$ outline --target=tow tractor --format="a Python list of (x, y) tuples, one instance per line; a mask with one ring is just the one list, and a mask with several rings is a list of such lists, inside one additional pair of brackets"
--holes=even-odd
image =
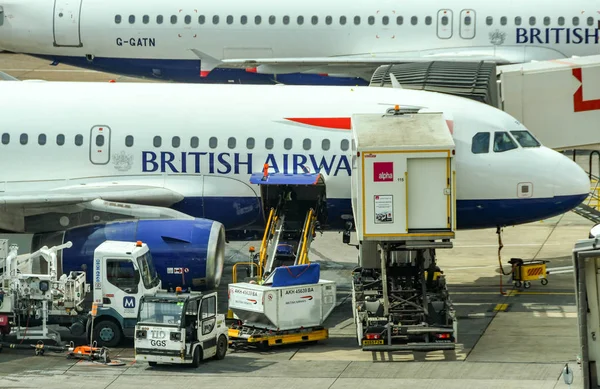
[[(19, 339), (51, 339), (60, 344), (60, 335), (52, 325), (67, 326), (73, 335), (80, 336), (86, 332), (100, 346), (112, 347), (117, 345), (124, 336), (133, 337), (137, 314), (137, 303), (142, 295), (156, 292), (161, 284), (155, 269), (148, 246), (140, 242), (104, 241), (94, 252), (93, 273), (94, 285), (87, 285), (83, 271), (60, 275), (57, 270), (61, 268), (57, 253), (72, 246), (70, 242), (51, 248), (45, 246), (32, 254), (18, 255), (18, 247), (12, 244), (9, 250), (7, 240), (0, 240), (0, 335), (8, 335), (13, 331)], [(93, 328), (89, 313), (93, 302), (98, 306)], [(93, 286), (93, 296), (89, 291)]]
[(354, 217), (359, 244), (359, 266), (352, 273), (352, 304), (358, 343), (364, 351), (425, 351), (454, 349), (457, 338), (456, 314), (450, 299), (443, 274), (437, 265), (435, 249), (451, 248), (455, 225), (455, 193), (454, 142), (443, 114), (412, 111), (400, 111), (397, 106), (385, 115), (354, 115), (352, 119), (353, 153), (356, 157), (352, 172), (352, 197)]
[[(268, 164), (262, 173), (253, 174), (249, 182), (260, 185), (263, 209), (268, 211), (266, 227), (259, 251), (254, 254), (251, 248), (251, 261), (236, 264), (233, 268), (233, 283), (229, 285), (229, 308), (235, 319), (229, 330), (229, 337), (232, 347), (251, 345), (263, 347), (293, 343), (312, 342), (328, 338), (328, 330), (321, 326), (336, 304), (336, 286), (334, 282), (320, 279), (320, 268), (318, 264), (310, 264), (308, 252), (317, 230), (325, 219), (326, 200), (324, 179), (320, 173), (290, 174), (268, 172)], [(238, 282), (240, 273), (245, 276), (243, 282)]]
[(155, 366), (159, 363), (182, 364), (190, 364), (194, 367), (198, 367), (201, 360), (212, 358), (219, 360), (225, 357), (228, 345), (227, 328), (224, 314), (217, 314), (217, 292), (206, 294), (192, 292), (183, 294), (179, 293), (168, 293), (161, 291), (155, 294), (143, 296), (140, 303), (138, 322), (135, 328), (135, 341), (134, 345), (135, 357), (137, 361), (146, 361), (151, 366)]

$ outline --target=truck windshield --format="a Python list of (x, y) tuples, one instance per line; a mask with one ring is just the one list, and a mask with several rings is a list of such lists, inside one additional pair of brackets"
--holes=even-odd
[(152, 257), (149, 251), (145, 254), (137, 258), (138, 264), (140, 271), (141, 278), (146, 289), (150, 289), (154, 287), (158, 286), (160, 280), (154, 266)]
[(184, 304), (181, 302), (164, 302), (144, 301), (140, 307), (138, 321), (142, 323), (150, 323), (168, 325), (173, 325), (180, 326), (182, 314)]

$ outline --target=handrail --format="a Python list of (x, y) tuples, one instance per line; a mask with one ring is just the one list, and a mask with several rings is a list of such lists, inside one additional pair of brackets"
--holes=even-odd
[(305, 220), (304, 232), (302, 240), (302, 248), (300, 252), (300, 258), (298, 262), (299, 265), (305, 264), (305, 259), (307, 255), (306, 251), (307, 249), (307, 243), (308, 235), (311, 229), (312, 221), (314, 212), (312, 208), (308, 211), (306, 222)]
[(237, 268), (239, 265), (256, 266), (257, 268), (257, 276), (259, 280), (262, 276), (259, 274), (261, 270), (260, 266), (253, 262), (239, 262), (235, 264), (234, 263), (232, 270), (232, 283), (237, 283)]
[(265, 229), (265, 232), (261, 244), (259, 254), (260, 255), (259, 260), (260, 269), (264, 268), (264, 262), (266, 261), (266, 257), (268, 237), (270, 236), (271, 227), (274, 222), (273, 218), (274, 212), (274, 208), (271, 208)]

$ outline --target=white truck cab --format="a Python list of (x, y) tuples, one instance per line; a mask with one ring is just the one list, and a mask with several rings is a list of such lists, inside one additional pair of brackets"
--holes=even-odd
[(140, 241), (135, 242), (113, 241), (106, 241), (97, 247), (94, 253), (93, 272), (93, 302), (98, 305), (97, 315), (93, 321), (93, 330), (91, 318), (87, 320), (88, 336), (92, 330), (92, 339), (100, 346), (114, 347), (120, 343), (123, 337), (133, 337), (138, 314), (138, 310), (141, 297), (146, 294), (155, 294), (161, 287), (161, 282), (154, 265), (148, 246)]
[(217, 314), (217, 293), (202, 294), (197, 292), (185, 293), (186, 294), (161, 292), (156, 294), (143, 296), (140, 302), (139, 314), (135, 331), (135, 339), (134, 348), (136, 361), (146, 361), (150, 366), (154, 366), (158, 363), (183, 364), (191, 364), (195, 367), (199, 366), (200, 361), (209, 358), (221, 359), (225, 357), (228, 345), (228, 331), (223, 314)]

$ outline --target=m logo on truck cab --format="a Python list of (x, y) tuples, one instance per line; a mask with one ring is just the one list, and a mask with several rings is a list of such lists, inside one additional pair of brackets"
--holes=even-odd
[(123, 299), (123, 307), (126, 308), (135, 308), (136, 303), (135, 301), (135, 297), (131, 296), (125, 296)]
[(374, 162), (373, 164), (374, 182), (392, 182), (394, 178), (393, 171), (393, 162)]

